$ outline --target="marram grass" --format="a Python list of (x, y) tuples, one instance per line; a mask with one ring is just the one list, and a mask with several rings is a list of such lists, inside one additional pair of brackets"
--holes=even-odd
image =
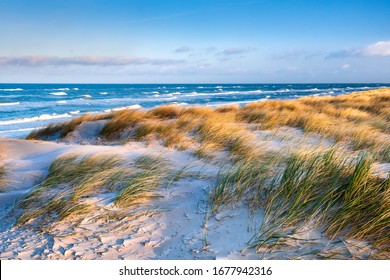
[(155, 191), (166, 182), (171, 174), (167, 160), (146, 155), (137, 158), (132, 165), (127, 165), (117, 156), (100, 154), (82, 157), (75, 155), (68, 155), (60, 157), (53, 162), (46, 178), (28, 195), (17, 204), (23, 209), (23, 213), (18, 220), (18, 224), (23, 224), (33, 219), (56, 218), (60, 220), (70, 217), (80, 217), (97, 209), (93, 202), (89, 202), (88, 199), (97, 195), (111, 193), (116, 206), (121, 208), (133, 206), (142, 203), (146, 200), (157, 196)]

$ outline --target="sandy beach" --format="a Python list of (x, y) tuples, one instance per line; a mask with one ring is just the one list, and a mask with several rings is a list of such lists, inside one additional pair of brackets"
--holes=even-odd
[(0, 139), (0, 259), (389, 259), (389, 200), (390, 144), (389, 127), (390, 89), (382, 89), (335, 97), (306, 97), (296, 100), (251, 103), (242, 107), (226, 106), (215, 109), (202, 107), (163, 106), (147, 111), (140, 109), (126, 109), (100, 115), (87, 115), (31, 133), (27, 140)]

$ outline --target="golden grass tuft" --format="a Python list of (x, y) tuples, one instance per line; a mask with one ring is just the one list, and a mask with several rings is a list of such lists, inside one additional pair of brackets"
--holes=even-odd
[(163, 158), (147, 155), (138, 157), (135, 161), (136, 173), (130, 178), (124, 186), (123, 185), (114, 200), (115, 204), (120, 207), (127, 207), (141, 203), (146, 199), (158, 197), (157, 193), (155, 191), (162, 186), (168, 183), (170, 177), (172, 177), (171, 169), (169, 168), (169, 164), (167, 160)]
[(381, 159), (385, 161), (390, 161), (390, 141), (388, 136), (390, 115), (388, 109), (390, 106), (390, 89), (383, 89), (333, 97), (305, 97), (295, 100), (262, 102), (249, 104), (240, 109), (239, 116), (243, 121), (261, 124), (262, 128), (272, 128), (278, 126), (287, 126), (298, 127), (308, 132), (314, 132), (337, 141), (347, 141), (353, 150), (367, 149), (374, 153)]
[(57, 124), (51, 124), (44, 128), (37, 130), (33, 131), (25, 138), (30, 140), (33, 139), (46, 139), (57, 134), (61, 138), (65, 137), (71, 132), (75, 130), (77, 126), (84, 122), (96, 121), (101, 120), (107, 119), (111, 117), (111, 114), (87, 114), (77, 117), (68, 122)]
[(103, 127), (101, 134), (102, 136), (109, 140), (114, 140), (120, 138), (120, 134), (124, 131), (134, 126), (145, 118), (146, 114), (143, 110), (132, 110), (123, 110), (113, 113), (107, 124)]
[(38, 218), (44, 221), (61, 220), (71, 217), (80, 219), (93, 210), (97, 211), (97, 207), (90, 198), (102, 194), (111, 194), (113, 201), (117, 207), (128, 207), (140, 204), (146, 200), (157, 196), (156, 192), (157, 188), (167, 183), (172, 175), (168, 160), (147, 155), (141, 156), (135, 160), (133, 165), (124, 165), (121, 159), (112, 155), (98, 154), (82, 157), (75, 155), (67, 155), (60, 157), (53, 162), (46, 178), (29, 194), (17, 204), (23, 209), (23, 213), (18, 219), (18, 224), (23, 224)]

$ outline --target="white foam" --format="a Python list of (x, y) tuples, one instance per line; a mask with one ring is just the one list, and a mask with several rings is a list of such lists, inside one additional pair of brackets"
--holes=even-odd
[(67, 118), (71, 117), (70, 115), (66, 113), (64, 114), (57, 114), (53, 113), (55, 114), (41, 114), (43, 115), (27, 118), (15, 119), (3, 121), (0, 121), (0, 125), (6, 125), (22, 123), (26, 123), (40, 121), (48, 120), (53, 119), (63, 118)]
[(70, 89), (68, 88), (58, 88), (54, 90), (64, 91), (68, 91)]
[(66, 96), (67, 94), (68, 93), (62, 91), (60, 92), (53, 92), (48, 94), (50, 94), (56, 96)]
[(21, 88), (15, 88), (11, 89), (0, 89), (0, 91), (23, 91), (23, 89)]
[(220, 89), (224, 88), (221, 86), (216, 86), (215, 88)]
[(80, 89), (78, 88), (73, 88), (73, 90), (77, 91), (78, 90)]
[(172, 92), (174, 93), (170, 93), (173, 95), (181, 95), (181, 92)]
[(138, 109), (142, 108), (142, 106), (138, 104), (133, 105), (128, 106), (120, 107), (104, 110), (104, 112), (113, 112), (129, 109)]
[(83, 97), (88, 99), (92, 98), (92, 96), (87, 94), (81, 96), (83, 96)]
[(105, 92), (100, 92), (99, 94), (103, 95), (107, 95), (109, 93)]
[(20, 102), (11, 102), (7, 103), (0, 103), (0, 106), (11, 106), (20, 105)]
[(80, 110), (75, 110), (77, 111), (70, 111), (70, 113), (71, 115), (75, 115), (80, 113)]
[(58, 104), (65, 104), (68, 102), (64, 100), (60, 100), (60, 101), (55, 102)]

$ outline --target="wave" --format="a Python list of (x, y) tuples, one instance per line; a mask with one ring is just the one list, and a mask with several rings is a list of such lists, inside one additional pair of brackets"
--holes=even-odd
[(18, 102), (10, 102), (8, 103), (0, 103), (0, 106), (12, 106), (19, 105), (22, 103)]
[(110, 109), (104, 110), (104, 112), (113, 112), (129, 109), (138, 109), (142, 108), (142, 106), (138, 104), (136, 104), (134, 105), (126, 106), (122, 107), (118, 107)]
[(80, 113), (80, 110), (75, 110), (77, 111), (72, 111), (68, 112), (72, 115), (75, 115)]
[(100, 92), (99, 94), (103, 95), (107, 95), (109, 93), (107, 92)]
[(81, 96), (84, 96), (82, 97), (87, 99), (91, 99), (94, 97), (90, 96), (92, 95), (86, 94)]
[(22, 91), (25, 89), (19, 88), (14, 88), (10, 89), (0, 89), (0, 91)]
[(70, 89), (68, 88), (58, 88), (54, 90), (64, 91), (68, 91)]
[(43, 114), (39, 116), (36, 116), (28, 118), (13, 119), (4, 121), (0, 121), (0, 125), (9, 125), (14, 124), (25, 123), (41, 121), (55, 119), (63, 118), (67, 118), (71, 117), (68, 113), (62, 114), (58, 114), (52, 113), (54, 114)]
[(55, 102), (58, 104), (65, 104), (68, 102), (64, 100), (60, 100), (60, 101)]
[(60, 96), (65, 96), (68, 94), (65, 92), (53, 92), (48, 94), (51, 94), (49, 95)]
[(78, 88), (73, 88), (73, 90), (78, 91), (80, 89)]

